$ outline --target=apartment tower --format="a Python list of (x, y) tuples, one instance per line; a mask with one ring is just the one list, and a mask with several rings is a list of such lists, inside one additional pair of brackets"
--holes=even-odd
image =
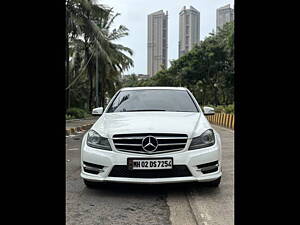
[(180, 57), (185, 54), (192, 49), (195, 44), (199, 43), (200, 39), (200, 12), (196, 9), (190, 5), (190, 9), (186, 9), (185, 5), (181, 11), (180, 10), (179, 17), (179, 40), (178, 53), (179, 57)]
[(216, 30), (218, 33), (218, 30), (223, 28), (224, 24), (225, 24), (234, 20), (234, 9), (230, 8), (230, 4), (229, 4), (219, 8), (216, 11)]
[(147, 53), (147, 71), (148, 75), (152, 76), (156, 74), (161, 68), (161, 66), (167, 67), (168, 56), (167, 52), (168, 48), (168, 12), (165, 13), (161, 10), (148, 15), (148, 30)]

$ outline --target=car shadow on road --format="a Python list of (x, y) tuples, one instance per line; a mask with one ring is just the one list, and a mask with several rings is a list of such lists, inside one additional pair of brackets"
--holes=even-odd
[(182, 183), (164, 184), (140, 184), (118, 183), (101, 183), (92, 189), (86, 188), (87, 193), (93, 193), (98, 192), (102, 194), (113, 195), (121, 195), (130, 196), (143, 195), (148, 196), (160, 194), (175, 193), (183, 193), (193, 191), (197, 191), (198, 194), (216, 194), (220, 192), (220, 188), (208, 187), (203, 183), (191, 182), (186, 183)]

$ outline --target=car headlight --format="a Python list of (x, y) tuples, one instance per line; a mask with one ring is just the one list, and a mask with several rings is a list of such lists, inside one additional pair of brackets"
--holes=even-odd
[(107, 138), (105, 138), (100, 135), (95, 131), (94, 130), (90, 130), (88, 133), (87, 140), (87, 145), (91, 147), (106, 150), (111, 150), (111, 147)]
[(190, 145), (189, 150), (200, 149), (198, 148), (203, 148), (211, 146), (215, 144), (215, 138), (214, 133), (212, 129), (208, 129), (199, 136), (192, 139), (192, 141)]

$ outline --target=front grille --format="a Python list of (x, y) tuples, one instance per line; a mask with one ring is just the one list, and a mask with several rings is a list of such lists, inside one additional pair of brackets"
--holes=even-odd
[[(118, 134), (113, 136), (113, 141), (115, 146), (118, 151), (130, 152), (144, 154), (156, 154), (169, 152), (180, 151), (184, 149), (187, 142), (187, 137), (189, 137), (185, 134), (176, 134), (156, 133), (141, 133), (137, 134)], [(150, 153), (145, 151), (142, 147), (142, 140), (148, 136), (152, 136), (156, 138), (158, 142), (158, 146), (156, 150), (155, 151)]]
[(134, 178), (166, 178), (179, 177), (183, 177), (192, 176), (192, 175), (189, 170), (185, 165), (173, 165), (173, 169), (169, 169), (145, 170), (129, 170), (127, 166), (125, 165), (118, 165), (114, 166), (109, 175), (109, 177), (113, 177)]

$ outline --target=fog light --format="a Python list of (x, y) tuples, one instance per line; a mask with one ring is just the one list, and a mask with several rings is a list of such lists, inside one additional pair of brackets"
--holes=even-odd
[(84, 172), (95, 174), (98, 174), (104, 172), (104, 169), (103, 171), (104, 166), (91, 163), (83, 162), (83, 166)]
[(204, 174), (215, 172), (217, 171), (219, 166), (218, 161), (213, 161), (213, 162), (197, 165), (198, 170), (196, 171), (200, 171)]

